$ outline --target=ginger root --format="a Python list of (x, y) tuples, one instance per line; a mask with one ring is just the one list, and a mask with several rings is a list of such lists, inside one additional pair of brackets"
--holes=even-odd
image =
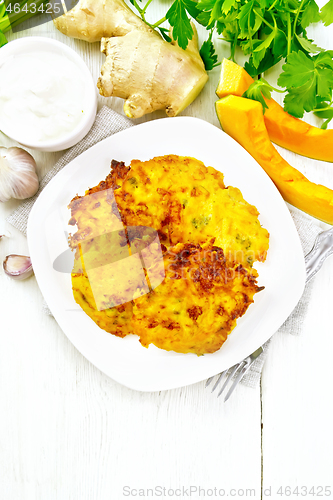
[[(102, 96), (116, 96), (126, 99), (124, 106), (124, 113), (131, 118), (136, 118), (159, 109), (165, 109), (168, 116), (175, 116), (188, 106), (197, 96), (207, 81), (208, 77), (198, 51), (196, 38), (192, 41), (191, 48), (184, 50), (165, 41), (154, 30), (144, 31), (134, 30), (124, 36), (102, 39), (101, 49), (107, 56), (97, 85)], [(192, 49), (196, 46), (196, 52)]]
[(137, 118), (156, 110), (165, 109), (168, 116), (175, 116), (187, 107), (198, 95), (208, 79), (198, 48), (197, 35), (194, 27), (194, 35), (186, 50), (181, 49), (175, 42), (167, 42), (137, 16), (131, 10), (122, 0), (81, 0), (72, 10), (54, 20), (55, 26), (65, 35), (91, 42), (101, 41), (101, 51), (107, 55), (97, 85), (101, 95), (106, 97), (115, 96), (125, 99), (124, 112), (129, 118)]

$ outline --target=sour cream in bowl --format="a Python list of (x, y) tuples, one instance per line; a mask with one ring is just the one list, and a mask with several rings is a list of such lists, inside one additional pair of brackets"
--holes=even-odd
[(0, 49), (0, 130), (8, 136), (27, 147), (43, 151), (58, 151), (71, 147), (80, 141), (89, 131), (95, 119), (97, 108), (97, 90), (90, 71), (80, 56), (66, 45), (52, 39), (41, 37), (28, 37), (19, 39), (9, 43)]

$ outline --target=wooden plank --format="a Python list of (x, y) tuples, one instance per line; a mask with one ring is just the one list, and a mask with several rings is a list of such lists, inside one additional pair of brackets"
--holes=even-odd
[[(262, 382), (263, 424), (263, 490), (273, 498), (285, 498), (289, 493), (289, 486), (294, 493), (289, 498), (303, 496), (307, 498), (316, 498), (320, 496), (333, 497), (333, 474), (332, 433), (331, 424), (333, 416), (332, 384), (333, 372), (331, 357), (333, 350), (331, 303), (332, 299), (333, 269), (333, 257), (326, 262), (316, 278), (309, 308), (302, 333), (299, 337), (283, 334), (276, 335), (263, 371)], [(333, 188), (332, 164), (308, 159), (278, 148), (283, 156), (311, 180)], [(316, 25), (309, 28), (309, 35), (320, 46), (332, 49), (333, 39), (333, 27), (325, 28)], [(274, 84), (281, 69), (280, 67), (272, 70), (266, 75), (268, 80)], [(321, 121), (306, 113), (305, 120), (320, 127)], [(276, 100), (281, 101), (280, 95), (275, 95)], [(278, 491), (282, 492), (283, 496), (278, 495)], [(323, 228), (329, 227), (321, 223)], [(325, 491), (325, 487), (331, 487)]]
[[(331, 258), (324, 266), (314, 285), (311, 307), (308, 313), (302, 334), (298, 337), (279, 333), (274, 339), (264, 370), (262, 380), (263, 402), (263, 489), (272, 488), (272, 498), (277, 498), (277, 488), (290, 486), (294, 492), (297, 486), (315, 487), (318, 496), (317, 486), (331, 486), (332, 493), (327, 498), (333, 497), (332, 471), (333, 467), (332, 440), (333, 401), (332, 396), (333, 366), (331, 359), (333, 348), (331, 305), (333, 278), (333, 261)], [(297, 498), (296, 494), (289, 498)]]

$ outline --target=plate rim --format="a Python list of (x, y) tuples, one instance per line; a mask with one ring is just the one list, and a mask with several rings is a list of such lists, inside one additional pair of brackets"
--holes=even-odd
[[(158, 127), (158, 122), (174, 124), (174, 122), (170, 122), (170, 118), (160, 118), (129, 127), (110, 136), (95, 144), (72, 160), (59, 171), (43, 189), (33, 206), (28, 219), (27, 232), (28, 244), (31, 258), (34, 267), (35, 258), (34, 225), (34, 220), (39, 218), (38, 211), (40, 206), (44, 203), (44, 198), (48, 202), (48, 192), (52, 190), (56, 178), (66, 174), (74, 163), (84, 155), (92, 153), (96, 149), (100, 149), (102, 145), (122, 133), (125, 137), (128, 133), (132, 133), (139, 127), (142, 129), (153, 126)], [(87, 356), (87, 352), (82, 352), (81, 348), (73, 341), (67, 333), (64, 318), (59, 315), (53, 303), (47, 300), (49, 295), (42, 282), (41, 276), (37, 264), (37, 271), (35, 274), (38, 285), (55, 319), (66, 336), (78, 351), (90, 362), (115, 381), (132, 389), (144, 392), (151, 392), (176, 388), (196, 383), (220, 372), (214, 368), (210, 375), (208, 371), (206, 376), (191, 377), (191, 381), (185, 382), (160, 384), (155, 388), (153, 383), (150, 387), (143, 388), (140, 384), (125, 382), (119, 378), (114, 374), (107, 373), (93, 360), (93, 356)], [(276, 191), (281, 201), (281, 207), (285, 215), (289, 220), (289, 225), (298, 243), (298, 251), (302, 256), (302, 260), (299, 264), (302, 269), (303, 278), (298, 287), (297, 298), (290, 312), (279, 325), (280, 326), (289, 316), (302, 294), (305, 286), (305, 262), (300, 240), (289, 210), (285, 202), (274, 184), (266, 173), (247, 151), (229, 136), (216, 126), (200, 118), (184, 116), (173, 118), (173, 120), (196, 123), (209, 128), (213, 128), (224, 135), (235, 145), (248, 155), (252, 162), (256, 163), (262, 173), (266, 176), (270, 183), (272, 188)], [(229, 366), (229, 367), (247, 357), (242, 354), (239, 360)], [(270, 334), (266, 341), (273, 335), (278, 328), (277, 326)], [(263, 344), (261, 341), (256, 348)], [(247, 355), (256, 349), (251, 350)]]

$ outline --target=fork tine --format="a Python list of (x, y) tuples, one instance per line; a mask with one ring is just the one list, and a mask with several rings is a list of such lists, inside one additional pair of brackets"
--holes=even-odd
[(228, 377), (227, 378), (222, 387), (217, 396), (218, 398), (221, 395), (228, 383), (232, 378), (242, 363), (240, 363), (234, 366), (232, 371)]
[(244, 364), (233, 383), (228, 392), (224, 400), (225, 403), (228, 399), (229, 399), (235, 388), (250, 368), (255, 361), (261, 354), (263, 352), (263, 348), (259, 347), (256, 351), (252, 353), (249, 357), (244, 360), (243, 361)]
[[(264, 349), (263, 350), (262, 346), (255, 351), (241, 362), (237, 364), (232, 367), (232, 371), (226, 379), (221, 389), (217, 395), (218, 398), (222, 393), (228, 384), (232, 379), (238, 370), (238, 373), (224, 400), (227, 401), (231, 395), (240, 380), (241, 380), (255, 360), (260, 356)], [(222, 378), (228, 371), (228, 369), (219, 374), (218, 379), (214, 385), (211, 392), (215, 392), (214, 391), (220, 382)], [(205, 386), (206, 389), (213, 380), (214, 376), (207, 378)]]
[(214, 377), (213, 375), (212, 377), (208, 378), (205, 385), (205, 388), (207, 388), (210, 384)]
[(240, 381), (249, 369), (252, 363), (253, 362), (247, 362), (249, 363), (244, 363), (243, 367), (242, 367), (229, 390), (225, 397), (224, 402), (226, 402), (230, 397), (233, 392)]
[(220, 373), (218, 378), (216, 382), (213, 387), (211, 392), (213, 393), (220, 382), (223, 376), (227, 371), (226, 369), (225, 371), (224, 371)]

